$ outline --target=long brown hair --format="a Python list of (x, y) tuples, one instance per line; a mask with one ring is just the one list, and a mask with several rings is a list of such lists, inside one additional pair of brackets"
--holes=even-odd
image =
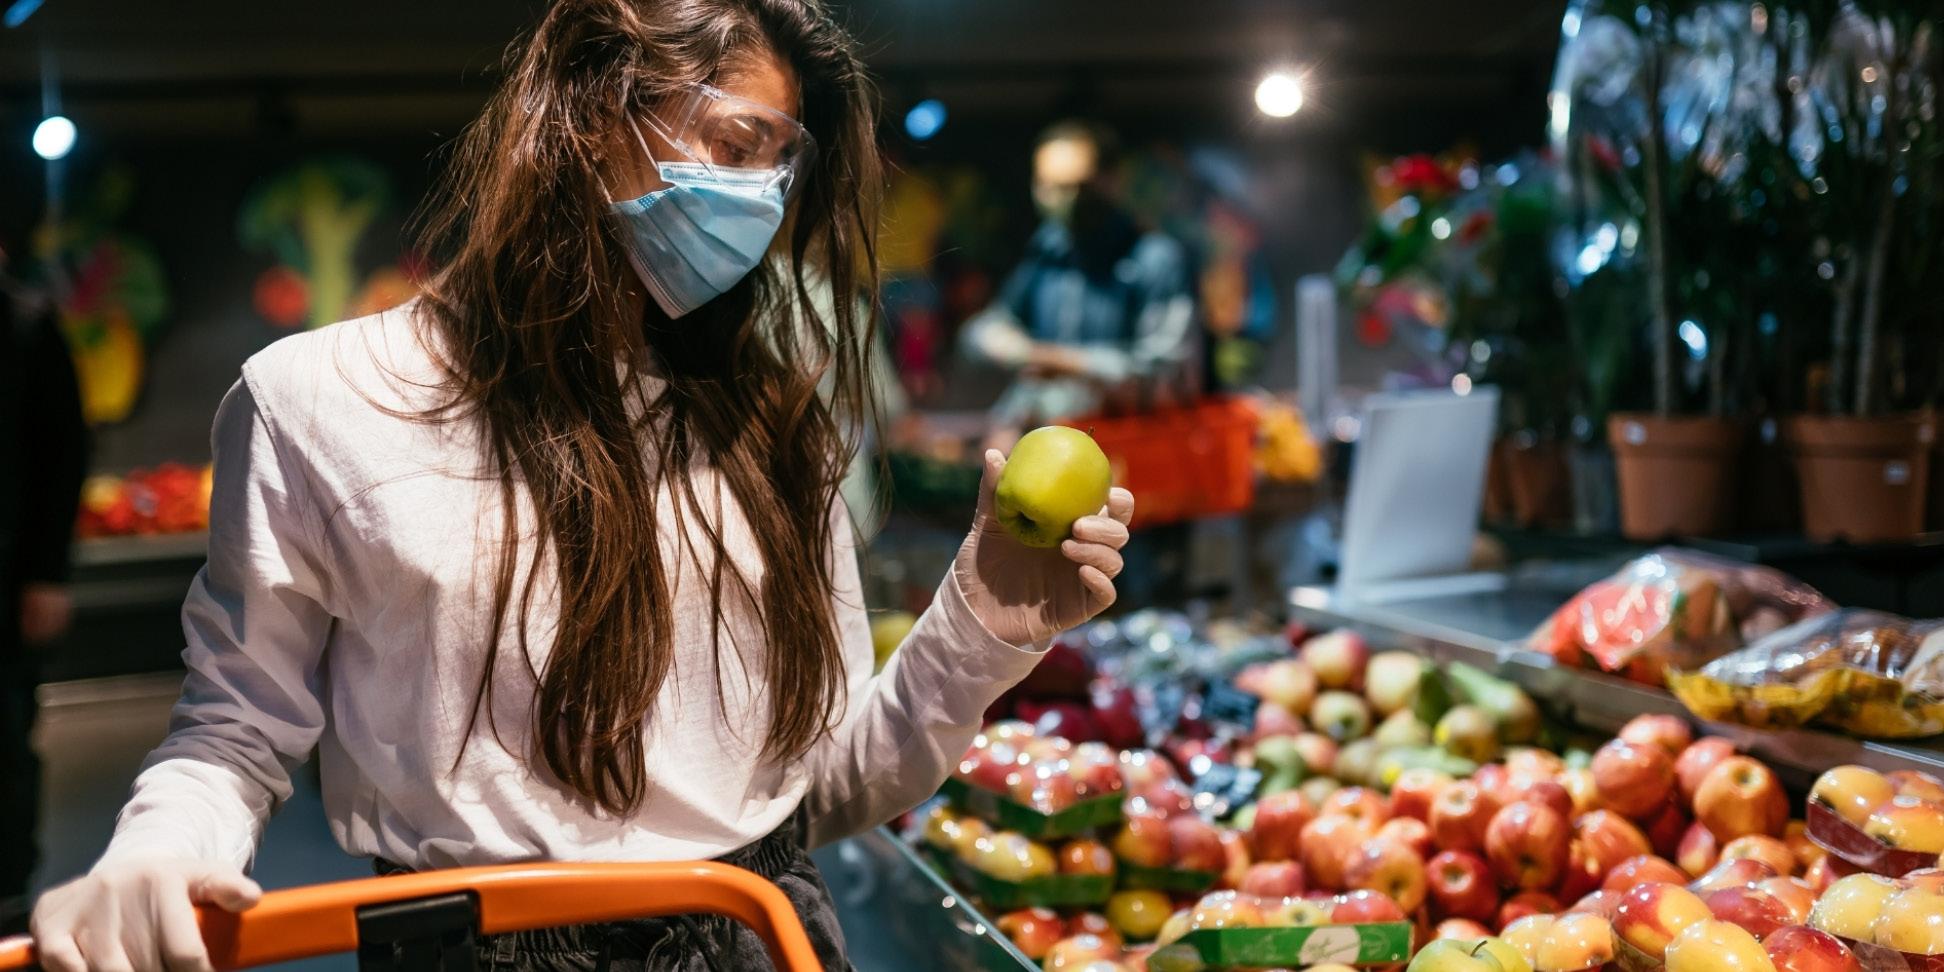
[[(848, 456), (842, 423), (864, 407), (862, 355), (875, 316), (859, 310), (858, 296), (875, 292), (875, 217), (882, 181), (874, 131), (875, 93), (847, 36), (817, 0), (559, 0), (511, 54), (503, 86), (459, 141), (444, 182), (424, 216), (424, 245), (439, 266), (421, 305), (447, 366), (450, 400), (440, 412), (482, 418), (491, 467), (497, 471), (506, 540), (497, 566), (492, 627), (467, 737), (491, 701), (499, 643), (509, 621), (532, 669), (526, 619), (545, 562), (557, 576), (560, 619), (532, 707), (534, 748), (548, 771), (599, 809), (624, 814), (644, 801), (644, 722), (673, 664), (673, 577), (659, 537), (677, 534), (704, 565), (717, 618), (727, 596), (742, 599), (760, 618), (770, 719), (762, 753), (770, 760), (792, 760), (829, 731), (843, 698), (844, 674), (832, 604), (833, 505)], [(803, 123), (820, 146), (786, 223), (788, 258), (771, 259), (728, 292), (677, 321), (642, 294), (610, 220), (602, 176), (628, 119), (686, 83), (710, 81), (737, 59), (768, 53), (795, 70)], [(763, 564), (760, 582), (744, 576), (729, 559), (720, 527), (721, 498), (692, 488), (687, 470), (712, 466), (748, 521)], [(628, 407), (644, 371), (667, 383), (645, 410)], [(665, 487), (675, 498), (673, 531), (657, 523), (657, 496)], [(522, 490), (537, 521), (537, 538), (517, 536)], [(518, 584), (520, 556), (534, 567)]]

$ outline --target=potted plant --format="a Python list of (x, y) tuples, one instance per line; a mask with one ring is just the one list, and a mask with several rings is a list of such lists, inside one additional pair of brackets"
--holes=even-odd
[(1844, 2), (1831, 21), (1808, 85), (1822, 136), (1813, 160), (1828, 198), (1825, 210), (1833, 239), (1827, 256), (1816, 268), (1832, 292), (1826, 361), (1813, 371), (1821, 411), (1792, 416), (1783, 429), (1799, 474), (1805, 533), (1818, 540), (1882, 541), (1911, 536), (1924, 526), (1934, 434), (1928, 396), (1910, 386), (1910, 378), (1935, 370), (1939, 321), (1936, 255), (1938, 167), (1944, 165), (1935, 106), (1940, 92), (1938, 25), (1905, 8), (1877, 12)]
[[(1574, 293), (1575, 330), (1583, 342), (1626, 320), (1645, 326), (1647, 353), (1644, 384), (1652, 391), (1649, 408), (1607, 414), (1607, 436), (1616, 457), (1622, 533), (1638, 540), (1719, 532), (1733, 523), (1736, 460), (1744, 442), (1743, 425), (1732, 417), (1727, 347), (1735, 328), (1726, 322), (1675, 312), (1684, 288), (1676, 273), (1698, 267), (1690, 260), (1717, 228), (1703, 223), (1693, 204), (1721, 173), (1703, 165), (1712, 133), (1728, 106), (1695, 95), (1693, 63), (1723, 52), (1693, 50), (1695, 31), (1678, 32), (1669, 3), (1618, 4), (1589, 0), (1570, 7), (1551, 99), (1552, 135), (1568, 171), (1567, 231), (1559, 255)], [(1640, 400), (1628, 393), (1642, 370), (1637, 355), (1625, 355), (1606, 376), (1588, 372), (1594, 398), (1603, 406)]]

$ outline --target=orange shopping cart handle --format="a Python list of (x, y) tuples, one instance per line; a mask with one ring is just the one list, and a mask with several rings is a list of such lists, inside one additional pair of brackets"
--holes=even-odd
[[(557, 863), (453, 869), (339, 882), (268, 892), (257, 905), (240, 914), (202, 906), (198, 916), (213, 965), (218, 969), (237, 969), (358, 950), (359, 944), (358, 910), (364, 907), (470, 892), (477, 901), (477, 933), (488, 935), (534, 929), (693, 913), (716, 914), (738, 920), (763, 938), (780, 972), (812, 972), (823, 968), (793, 907), (777, 886), (747, 870), (712, 862), (668, 863)], [(36, 968), (32, 939), (23, 936), (0, 941), (0, 970)]]

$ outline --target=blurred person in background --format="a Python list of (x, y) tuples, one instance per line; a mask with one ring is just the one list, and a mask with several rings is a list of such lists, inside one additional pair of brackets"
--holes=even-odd
[[(247, 910), (262, 892), (245, 874), (269, 816), (292, 794), (290, 771), (317, 750), (326, 818), (339, 845), (385, 872), (554, 860), (724, 860), (781, 887), (828, 969), (849, 969), (833, 905), (807, 849), (885, 823), (935, 793), (978, 732), (984, 710), (1039, 662), (1041, 644), (1111, 605), (1134, 499), (1120, 488), (1057, 549), (1025, 548), (991, 516), (991, 495), (1006, 458), (989, 452), (972, 526), (930, 604), (880, 673), (861, 595), (854, 528), (841, 497), (853, 417), (868, 400), (867, 335), (853, 296), (876, 292), (877, 98), (849, 37), (818, 0), (556, 0), (510, 56), (499, 90), (461, 139), (427, 216), (422, 248), (435, 262), (422, 297), (395, 309), (286, 338), (251, 358), (216, 413), (209, 559), (184, 603), (186, 680), (166, 739), (147, 759), (106, 851), (86, 876), (41, 895), (31, 921), (40, 963), (52, 972), (210, 968), (193, 906)], [(490, 970), (762, 968), (766, 951), (754, 932), (723, 917), (683, 915), (479, 937), (474, 958)]]
[(995, 427), (1017, 434), (1027, 428), (1096, 412), (1111, 404), (1126, 408), (1168, 393), (1189, 372), (1194, 344), (1194, 305), (1189, 257), (1180, 243), (1163, 233), (1143, 229), (1123, 204), (1117, 142), (1108, 129), (1070, 120), (1050, 127), (1035, 142), (1032, 195), (1042, 220), (1021, 261), (1002, 286), (993, 304), (967, 322), (962, 340), (971, 357), (1016, 372), (1017, 378), (990, 411)]
[(41, 667), (38, 650), (61, 636), (69, 626), (72, 608), (66, 587), (72, 536), (87, 457), (87, 432), (73, 363), (50, 306), (7, 280), (5, 254), (0, 252), (0, 936), (26, 931), (29, 885), (39, 858), (36, 836), (41, 770), (31, 739)]
[[(993, 303), (966, 323), (961, 340), (968, 357), (1014, 372), (1016, 378), (991, 409), (992, 430), (986, 445), (1006, 451), (1026, 429), (1108, 410), (1131, 411), (1181, 396), (1196, 366), (1195, 302), (1189, 253), (1177, 240), (1161, 232), (1143, 229), (1124, 204), (1118, 141), (1103, 125), (1065, 120), (1043, 131), (1033, 150), (1032, 195), (1041, 221), (1021, 261), (1002, 286)], [(1121, 590), (1134, 605), (1181, 596), (1190, 534), (1184, 524), (1143, 529), (1128, 546)]]

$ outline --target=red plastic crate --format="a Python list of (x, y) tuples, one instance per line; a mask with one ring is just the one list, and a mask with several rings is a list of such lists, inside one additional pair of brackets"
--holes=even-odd
[(1065, 424), (1089, 431), (1111, 461), (1114, 484), (1128, 489), (1135, 497), (1134, 527), (1139, 528), (1246, 511), (1254, 500), (1254, 450), (1259, 418), (1253, 401), (1246, 398), (1208, 398), (1194, 405), (1129, 416), (1077, 418)]

